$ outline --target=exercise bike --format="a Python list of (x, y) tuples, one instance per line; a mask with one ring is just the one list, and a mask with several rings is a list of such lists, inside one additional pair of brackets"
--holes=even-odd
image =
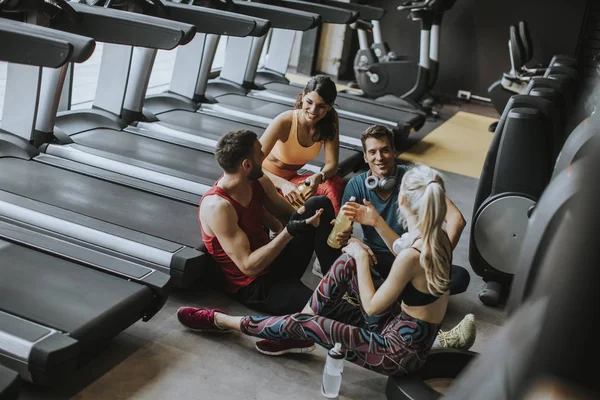
[(423, 109), (423, 105), (419, 103), (427, 92), (435, 84), (439, 67), (439, 52), (440, 28), (443, 14), (454, 5), (455, 0), (426, 0), (418, 2), (408, 1), (397, 8), (401, 11), (406, 10), (410, 11), (409, 16), (413, 21), (421, 21), (420, 60), (405, 56), (400, 56), (391, 51), (388, 45), (383, 41), (379, 21), (370, 21), (374, 37), (374, 44), (369, 47), (366, 29), (357, 26), (359, 37), (359, 50), (355, 58), (354, 66), (356, 81), (366, 97), (375, 98), (390, 94), (403, 99), (416, 108)]
[[(537, 76), (549, 77), (555, 79), (560, 76), (566, 77), (573, 81), (577, 80), (577, 62), (573, 57), (566, 55), (555, 55), (550, 62), (548, 66), (532, 68), (528, 68), (525, 64), (533, 58), (533, 50), (531, 38), (526, 23), (521, 21), (518, 28), (514, 25), (510, 25), (509, 32), (510, 37), (508, 43), (511, 68), (509, 72), (503, 73), (502, 78), (494, 82), (488, 89), (489, 97), (495, 109), (500, 113), (502, 113), (510, 97), (516, 94), (523, 94), (530, 80)], [(493, 132), (498, 124), (496, 123), (490, 125), (489, 130)]]

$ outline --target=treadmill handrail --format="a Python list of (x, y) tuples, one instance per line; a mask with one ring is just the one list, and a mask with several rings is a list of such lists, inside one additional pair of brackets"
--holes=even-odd
[(323, 0), (322, 4), (345, 9), (348, 10), (355, 11), (359, 13), (359, 18), (364, 20), (375, 21), (381, 20), (386, 14), (386, 10), (383, 8), (366, 5), (352, 3), (348, 3), (342, 2), (338, 0)]
[(320, 14), (305, 10), (295, 9), (260, 3), (256, 3), (238, 0), (234, 1), (236, 12), (246, 15), (267, 19), (271, 21), (271, 27), (274, 28), (300, 31), (304, 31), (316, 27), (322, 22)]
[(23, 138), (0, 129), (0, 158), (6, 157), (21, 158), (19, 159), (29, 160), (40, 154), (39, 150)]
[(81, 18), (77, 23), (66, 18), (50, 20), (52, 28), (92, 37), (97, 41), (125, 45), (170, 50), (181, 44), (186, 43), (196, 32), (195, 26), (188, 24), (140, 14), (107, 8), (98, 7), (77, 3), (70, 3)]
[(350, 24), (359, 18), (359, 12), (347, 10), (337, 7), (333, 7), (328, 5), (311, 3), (305, 1), (295, 0), (281, 0), (281, 3), (285, 4), (287, 7), (299, 10), (320, 14), (322, 23), (345, 24)]
[(209, 34), (216, 34), (237, 37), (241, 37), (254, 36), (259, 37), (265, 35), (271, 27), (271, 22), (266, 18), (255, 17), (247, 15), (184, 4), (167, 1), (163, 3), (170, 19), (195, 25), (198, 32)]
[(43, 27), (19, 22), (7, 19), (0, 19), (0, 59), (7, 62), (57, 68), (68, 62), (83, 62), (91, 56), (95, 48), (95, 43), (93, 39), (78, 35), (57, 31)]

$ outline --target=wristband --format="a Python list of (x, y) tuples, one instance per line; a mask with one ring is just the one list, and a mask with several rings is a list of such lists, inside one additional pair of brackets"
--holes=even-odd
[(290, 220), (286, 227), (289, 234), (293, 237), (304, 234), (309, 233), (313, 231), (315, 227), (304, 220)]

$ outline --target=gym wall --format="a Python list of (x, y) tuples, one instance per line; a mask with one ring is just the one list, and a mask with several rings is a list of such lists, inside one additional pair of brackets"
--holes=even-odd
[[(442, 25), (440, 49), (440, 71), (435, 91), (450, 96), (456, 96), (458, 90), (467, 90), (477, 95), (486, 96), (489, 85), (510, 69), (510, 61), (508, 53), (509, 25), (524, 19), (528, 22), (534, 49), (534, 58), (530, 64), (547, 63), (555, 53), (575, 54), (586, 6), (587, 0), (457, 0), (453, 8), (445, 14)], [(381, 23), (384, 37), (394, 52), (418, 57), (419, 47), (419, 23), (406, 18), (408, 12), (400, 12), (395, 9), (404, 1), (392, 0), (369, 0), (370, 5), (386, 8), (387, 12)]]

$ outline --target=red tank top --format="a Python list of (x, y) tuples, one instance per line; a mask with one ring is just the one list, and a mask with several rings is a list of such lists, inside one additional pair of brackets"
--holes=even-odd
[[(269, 238), (264, 228), (262, 220), (265, 191), (259, 181), (252, 181), (252, 197), (249, 206), (245, 207), (231, 197), (221, 188), (217, 186), (218, 182), (202, 196), (202, 200), (211, 195), (216, 195), (221, 197), (228, 201), (235, 209), (238, 216), (238, 225), (247, 236), (250, 244), (251, 252), (269, 243)], [(234, 263), (223, 249), (216, 236), (208, 236), (202, 228), (203, 240), (208, 252), (219, 265), (223, 271), (226, 279), (225, 290), (231, 293), (235, 293), (241, 288), (247, 286), (259, 276), (265, 274), (268, 269), (266, 269), (257, 276), (253, 277), (249, 277), (242, 273), (238, 266)]]

